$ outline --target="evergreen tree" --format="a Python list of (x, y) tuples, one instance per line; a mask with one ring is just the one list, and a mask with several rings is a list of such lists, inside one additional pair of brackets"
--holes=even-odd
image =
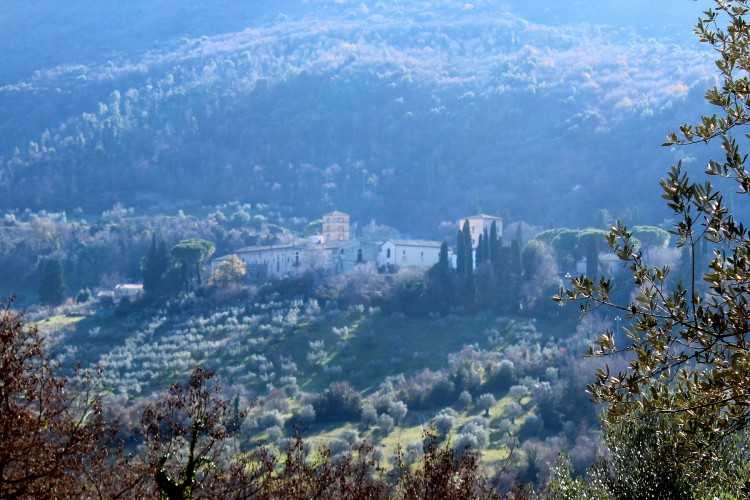
[(473, 249), (470, 224), (467, 218), (464, 223), (462, 232), (463, 234), (465, 253), (465, 270), (464, 274), (467, 278), (467, 279), (473, 275), (474, 263)]
[(498, 269), (500, 257), (500, 252), (501, 242), (498, 236), (497, 229), (496, 221), (493, 220), (490, 228), (489, 239), (489, 259), (497, 271)]
[(483, 232), (483, 238), (481, 241), (483, 258), (482, 262), (487, 262), (491, 260), (490, 253), (490, 240), (487, 228), (485, 228)]
[(162, 286), (163, 278), (171, 263), (170, 257), (164, 242), (158, 243), (155, 233), (152, 237), (151, 247), (148, 254), (141, 259), (141, 270), (144, 289), (145, 293), (150, 294), (159, 293), (163, 287)]
[(454, 274), (449, 261), (448, 248), (447, 242), (444, 241), (441, 246), (438, 262), (428, 270), (430, 294), (434, 301), (435, 309), (441, 312), (446, 312), (452, 303), (453, 299), (455, 282)]
[(57, 306), (63, 303), (65, 299), (65, 290), (66, 286), (64, 278), (63, 268), (61, 262), (57, 259), (48, 259), (44, 268), (40, 285), (40, 300), (43, 305), (50, 306)]
[(184, 277), (187, 283), (194, 279), (201, 285), (200, 264), (207, 259), (215, 252), (215, 244), (205, 239), (193, 238), (181, 241), (171, 249), (171, 254), (180, 264), (185, 270)]
[(479, 267), (483, 263), (485, 259), (484, 248), (484, 243), (483, 236), (481, 233), (479, 236), (478, 243), (476, 251), (476, 266)]
[(463, 237), (463, 231), (459, 228), (456, 241), (457, 241), (456, 246), (457, 251), (456, 253), (457, 257), (456, 270), (457, 275), (461, 278), (465, 278), (465, 268), (466, 264), (465, 262), (466, 258), (465, 241)]
[(464, 221), (463, 232), (464, 245), (466, 252), (465, 264), (464, 297), (464, 304), (469, 305), (473, 304), (475, 297), (474, 266), (473, 249), (470, 225), (468, 219)]
[(508, 283), (509, 297), (511, 305), (511, 311), (515, 310), (518, 303), (519, 292), (520, 288), (522, 272), (521, 252), (520, 245), (520, 240), (514, 239), (511, 243), (509, 261)]

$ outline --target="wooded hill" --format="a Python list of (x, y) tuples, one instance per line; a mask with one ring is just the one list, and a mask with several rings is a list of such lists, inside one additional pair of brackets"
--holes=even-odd
[[(87, 213), (110, 209), (114, 203), (162, 212), (234, 200), (289, 205), (295, 213), (311, 217), (324, 208), (345, 207), (356, 218), (375, 218), (419, 235), (428, 234), (442, 222), (479, 209), (547, 225), (588, 226), (595, 211), (605, 208), (620, 217), (647, 223), (661, 222), (655, 179), (684, 152), (657, 148), (685, 108), (699, 109), (711, 57), (695, 44), (675, 45), (675, 37), (624, 28), (615, 30), (594, 23), (546, 24), (535, 16), (532, 22), (496, 1), (469, 7), (451, 2), (372, 3), (285, 2), (273, 7), (261, 2), (245, 26), (185, 24), (186, 37), (167, 23), (161, 32), (148, 24), (134, 23), (159, 42), (128, 45), (128, 51), (96, 55), (79, 48), (77, 61), (48, 56), (60, 65), (46, 66), (42, 59), (33, 75), (21, 70), (31, 63), (17, 64), (16, 79), (0, 89), (0, 209), (81, 209)], [(98, 40), (103, 36), (83, 20), (76, 25)], [(177, 9), (174, 16), (193, 19), (192, 14)], [(114, 29), (113, 40), (125, 35)]]

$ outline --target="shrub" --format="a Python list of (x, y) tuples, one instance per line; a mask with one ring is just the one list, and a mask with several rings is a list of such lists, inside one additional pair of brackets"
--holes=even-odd
[(512, 361), (506, 359), (501, 361), (500, 363), (491, 365), (487, 381), (485, 387), (493, 391), (499, 392), (503, 392), (507, 390), (516, 383), (517, 377), (515, 367)]
[(541, 436), (544, 426), (544, 420), (540, 417), (534, 414), (527, 417), (526, 419), (519, 429), (518, 434), (518, 438), (522, 440)]
[(90, 289), (86, 288), (79, 291), (75, 299), (76, 303), (85, 303), (91, 300), (92, 298), (92, 293)]
[(347, 382), (334, 382), (321, 394), (316, 398), (313, 404), (314, 409), (319, 421), (334, 421), (353, 420), (357, 418), (361, 415), (361, 395)]

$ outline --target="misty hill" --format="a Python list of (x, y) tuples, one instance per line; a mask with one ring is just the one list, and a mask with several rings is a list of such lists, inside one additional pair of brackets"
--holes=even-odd
[[(330, 208), (344, 208), (360, 220), (374, 217), (418, 234), (431, 232), (439, 223), (479, 209), (544, 224), (583, 225), (591, 222), (591, 213), (601, 208), (639, 222), (660, 222), (657, 178), (683, 153), (657, 147), (682, 118), (700, 109), (711, 66), (710, 54), (685, 42), (687, 24), (671, 16), (672, 1), (654, 10), (648, 26), (630, 17), (614, 25), (620, 13), (609, 6), (586, 18), (575, 1), (564, 13), (553, 1), (522, 8), (498, 2), (306, 2), (254, 3), (252, 7), (164, 1), (118, 8), (74, 2), (58, 20), (77, 19), (70, 27), (70, 52), (54, 47), (62, 26), (28, 6), (4, 15), (2, 22), (22, 29), (37, 18), (51, 30), (36, 30), (30, 41), (15, 31), (17, 53), (1, 77), (8, 84), (0, 88), (0, 208), (104, 210), (116, 203), (163, 212), (235, 200), (278, 204), (308, 217)], [(22, 60), (26, 50), (39, 61)], [(684, 26), (681, 32), (668, 33), (677, 24)]]

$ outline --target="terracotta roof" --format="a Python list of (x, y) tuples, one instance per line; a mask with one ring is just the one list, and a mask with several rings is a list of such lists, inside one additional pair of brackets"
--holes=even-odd
[(327, 213), (322, 216), (329, 216), (336, 215), (349, 216), (349, 214), (336, 210), (335, 211), (328, 213)]

